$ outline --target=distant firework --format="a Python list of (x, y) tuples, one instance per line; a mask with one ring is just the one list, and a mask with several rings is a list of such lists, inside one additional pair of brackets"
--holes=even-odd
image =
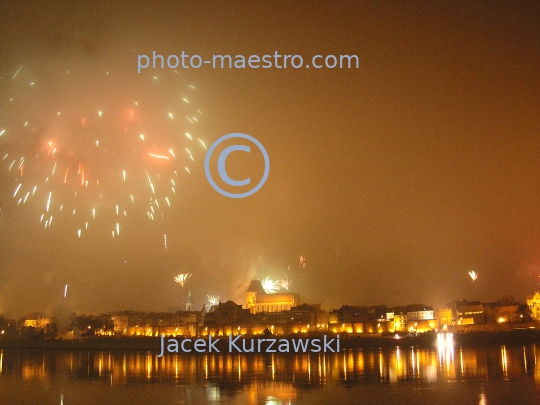
[(300, 267), (304, 269), (305, 269), (306, 265), (306, 259), (302, 256), (300, 256)]
[(101, 72), (93, 77), (75, 73), (68, 70), (43, 80), (27, 66), (21, 66), (13, 72), (0, 74), (0, 127), (1, 167), (10, 174), (12, 191), (7, 197), (6, 205), (19, 206), (29, 204), (37, 208), (32, 214), (41, 225), (48, 228), (58, 223), (68, 223), (80, 239), (90, 227), (106, 232), (113, 237), (119, 236), (127, 217), (155, 219), (158, 211), (171, 206), (175, 195), (182, 189), (181, 173), (188, 173), (197, 153), (201, 158), (206, 148), (204, 143), (196, 134), (202, 113), (195, 105), (196, 89), (178, 74), (171, 74), (167, 77), (138, 76), (130, 82), (123, 82), (116, 72)]
[(207, 295), (207, 297), (211, 306), (215, 306), (219, 305), (220, 300), (220, 296), (217, 296)]
[(174, 281), (184, 287), (184, 283), (186, 282), (188, 278), (190, 278), (192, 274), (188, 273), (184, 273), (186, 274), (178, 274), (174, 279)]
[(286, 278), (284, 279), (282, 279), (279, 284), (282, 289), (288, 290), (290, 286), (292, 283), (292, 281)]
[(473, 282), (477, 280), (478, 274), (474, 271), (469, 271), (468, 273), (471, 278)]
[(271, 280), (269, 277), (264, 278), (266, 279), (261, 280), (261, 285), (266, 294), (272, 294), (276, 293), (279, 288), (279, 284), (278, 281)]

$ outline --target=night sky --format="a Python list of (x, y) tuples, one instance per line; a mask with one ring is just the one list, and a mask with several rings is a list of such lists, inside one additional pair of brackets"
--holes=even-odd
[[(0, 312), (16, 317), (31, 312), (99, 312), (129, 309), (155, 311), (179, 309), (190, 288), (198, 309), (207, 303), (207, 294), (242, 303), (251, 278), (288, 278), (304, 303), (322, 303), (326, 310), (351, 305), (426, 303), (437, 308), (457, 299), (493, 301), (510, 294), (520, 301), (539, 288), (540, 264), (540, 3), (532, 1), (517, 2), (164, 2), (5, 2), (0, 6), (0, 130), (6, 130), (0, 138), (0, 172)], [(243, 199), (226, 198), (212, 188), (204, 175), (204, 148), (184, 136), (186, 121), (168, 122), (168, 107), (179, 105), (190, 84), (197, 89), (190, 101), (202, 114), (192, 132), (208, 146), (221, 136), (235, 132), (250, 134), (263, 144), (270, 157), (270, 178), (256, 194)], [(197, 54), (208, 60), (215, 54), (299, 54), (307, 64), (313, 55), (358, 55), (359, 68), (213, 69), (207, 64), (198, 69), (145, 69), (137, 74), (137, 54)], [(124, 197), (120, 166), (127, 166), (133, 189), (142, 196), (149, 191), (144, 168), (162, 184), (178, 163), (177, 189), (169, 207), (161, 207), (153, 222), (146, 214), (147, 202), (136, 204), (122, 221), (120, 234), (112, 238), (114, 202)], [(42, 147), (53, 138), (64, 157), (58, 165), (83, 161), (87, 177), (100, 180), (103, 192), (78, 190), (76, 181), (44, 183), (53, 157), (44, 155)], [(226, 163), (231, 178), (260, 180), (262, 157), (234, 152)], [(58, 209), (59, 197), (87, 212), (100, 193), (100, 212), (106, 212), (78, 237), (76, 220)], [(136, 100), (141, 102), (138, 128), (154, 135), (147, 150), (123, 134), (126, 107)], [(167, 151), (171, 146), (179, 151), (189, 147), (194, 159), (184, 171), (186, 152), (173, 161), (159, 162), (148, 157), (151, 149)], [(20, 181), (35, 180), (39, 191), (23, 205), (13, 196)], [(40, 220), (51, 187), (56, 218), (46, 230)], [(98, 135), (107, 149), (101, 155), (88, 146)], [(172, 280), (178, 273), (193, 273), (183, 289)], [(12, 157), (25, 155), (23, 178), (17, 164), (10, 169)], [(306, 257), (305, 268), (300, 267), (299, 256)], [(467, 272), (479, 273), (474, 283)], [(79, 192), (76, 202), (68, 195)]]

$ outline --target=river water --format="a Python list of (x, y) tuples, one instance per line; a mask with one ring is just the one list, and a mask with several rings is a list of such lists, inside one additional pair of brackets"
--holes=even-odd
[(540, 404), (540, 344), (522, 345), (498, 345), (473, 347), (445, 346), (347, 350), (334, 354), (262, 355), (202, 355), (170, 354), (158, 359), (157, 352), (138, 351), (60, 350), (24, 350), (6, 349), (0, 350), (0, 404), (56, 404), (64, 405), (107, 404), (270, 404), (473, 404), (477, 405), (508, 404)]

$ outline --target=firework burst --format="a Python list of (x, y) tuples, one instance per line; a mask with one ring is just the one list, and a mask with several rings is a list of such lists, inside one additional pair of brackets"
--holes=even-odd
[(27, 67), (22, 65), (11, 75), (0, 75), (0, 145), (4, 152), (0, 158), (3, 167), (11, 177), (13, 190), (6, 200), (6, 205), (17, 206), (31, 205), (35, 208), (32, 214), (46, 229), (57, 223), (70, 223), (79, 238), (90, 228), (95, 227), (115, 236), (119, 236), (127, 216), (156, 219), (159, 211), (170, 207), (177, 193), (184, 188), (181, 173), (189, 174), (197, 153), (204, 153), (206, 146), (196, 134), (203, 113), (195, 107), (196, 89), (176, 73), (166, 78), (141, 76), (131, 81), (123, 81), (112, 72), (103, 72), (90, 79), (69, 70), (49, 80), (42, 80)]
[(208, 301), (209, 299), (210, 306), (215, 306), (219, 305), (220, 300), (220, 296), (217, 296), (207, 295)]
[(181, 287), (184, 287), (185, 282), (193, 275), (189, 273), (184, 273), (186, 274), (178, 274), (174, 279), (175, 282), (181, 285)]
[(286, 278), (284, 279), (283, 279), (279, 282), (279, 286), (284, 289), (287, 291), (292, 283), (292, 281), (287, 278)]
[(261, 285), (266, 294), (272, 294), (276, 293), (279, 288), (279, 282), (274, 280), (272, 280), (268, 277), (264, 278), (266, 279), (261, 280)]

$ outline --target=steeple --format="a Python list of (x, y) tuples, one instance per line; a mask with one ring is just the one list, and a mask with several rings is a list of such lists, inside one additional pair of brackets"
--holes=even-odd
[(193, 311), (195, 307), (194, 304), (194, 300), (193, 302), (191, 290), (189, 290), (188, 299), (187, 297), (186, 306), (186, 311)]

